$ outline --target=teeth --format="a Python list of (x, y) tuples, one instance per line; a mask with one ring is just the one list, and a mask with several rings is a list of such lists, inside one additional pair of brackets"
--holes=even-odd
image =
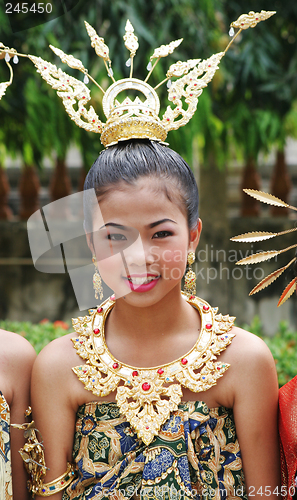
[(142, 277), (136, 278), (137, 277), (129, 278), (128, 277), (129, 282), (130, 282), (135, 285), (138, 285), (150, 283), (152, 281), (158, 278), (157, 275), (156, 277), (140, 278)]

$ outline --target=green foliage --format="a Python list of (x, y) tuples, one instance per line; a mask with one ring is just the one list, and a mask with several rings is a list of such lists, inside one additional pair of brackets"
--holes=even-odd
[(269, 348), (275, 360), (278, 377), (279, 385), (281, 387), (295, 376), (297, 375), (297, 333), (290, 330), (286, 321), (282, 321), (279, 323), (278, 332), (272, 337), (264, 336), (261, 322), (258, 316), (255, 316), (250, 325), (244, 325), (244, 328), (249, 331), (262, 338)]
[(21, 322), (5, 320), (0, 322), (0, 328), (5, 330), (14, 332), (19, 334), (27, 339), (32, 345), (38, 353), (51, 341), (73, 331), (66, 323), (59, 321), (52, 323), (47, 320), (43, 320), (40, 324), (33, 324), (30, 322)]

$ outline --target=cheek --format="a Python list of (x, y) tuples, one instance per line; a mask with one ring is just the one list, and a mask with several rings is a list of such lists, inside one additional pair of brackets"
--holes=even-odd
[(124, 267), (123, 264), (122, 258), (120, 253), (100, 261), (98, 263), (99, 270), (102, 278), (107, 284), (111, 283), (116, 279), (118, 279), (119, 275), (122, 271)]
[(164, 263), (168, 263), (169, 266), (172, 266), (177, 265), (178, 267), (182, 267), (186, 265), (187, 256), (187, 252), (185, 248), (181, 247), (182, 248), (175, 248), (172, 250), (167, 249), (162, 252), (161, 253), (161, 259)]

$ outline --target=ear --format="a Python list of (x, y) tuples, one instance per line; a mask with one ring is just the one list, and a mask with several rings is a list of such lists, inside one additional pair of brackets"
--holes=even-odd
[(192, 230), (190, 232), (189, 247), (189, 251), (191, 251), (195, 252), (199, 242), (202, 229), (202, 222), (200, 218), (199, 218), (197, 222), (197, 223), (196, 227)]

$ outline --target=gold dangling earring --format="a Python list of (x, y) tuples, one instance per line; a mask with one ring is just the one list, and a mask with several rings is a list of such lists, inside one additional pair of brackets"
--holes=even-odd
[(103, 297), (102, 279), (96, 265), (96, 259), (95, 255), (93, 255), (92, 260), (95, 266), (95, 272), (93, 276), (93, 287), (95, 291), (95, 297), (96, 299), (100, 298), (101, 301)]
[(184, 279), (184, 292), (193, 295), (197, 294), (196, 293), (196, 275), (194, 271), (192, 270), (191, 266), (195, 261), (195, 253), (193, 252), (189, 252), (188, 255), (187, 259), (187, 263), (189, 267)]

